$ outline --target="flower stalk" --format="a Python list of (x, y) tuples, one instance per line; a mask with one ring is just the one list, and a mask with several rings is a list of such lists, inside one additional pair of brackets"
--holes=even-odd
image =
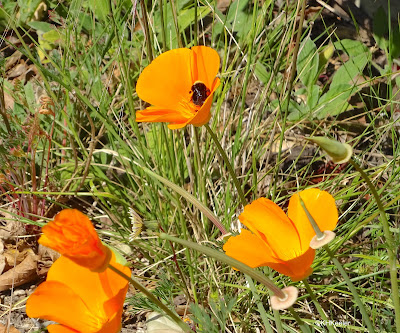
[(188, 325), (183, 322), (179, 317), (166, 306), (161, 302), (150, 292), (144, 286), (134, 279), (128, 276), (119, 270), (115, 267), (109, 263), (108, 267), (113, 271), (129, 282), (133, 287), (137, 289), (141, 292), (151, 301), (155, 304), (169, 316), (179, 327), (183, 329), (184, 332), (191, 332), (191, 330)]
[(246, 274), (255, 280), (263, 284), (274, 293), (274, 295), (281, 299), (285, 299), (287, 295), (279, 288), (269, 279), (264, 275), (258, 272), (245, 264), (222, 253), (218, 251), (196, 243), (178, 238), (161, 232), (158, 236), (163, 239), (178, 243), (182, 245), (214, 258), (219, 261), (223, 262), (229, 265)]
[(400, 333), (400, 299), (398, 279), (397, 276), (398, 274), (396, 262), (396, 248), (392, 233), (390, 232), (390, 228), (389, 224), (384, 207), (376, 188), (372, 183), (368, 176), (364, 171), (358, 164), (357, 162), (350, 158), (349, 162), (360, 174), (367, 184), (370, 190), (373, 195), (378, 207), (380, 214), (380, 220), (382, 224), (383, 230), (387, 244), (387, 251), (388, 255), (389, 269), (391, 285), (391, 294), (393, 302), (395, 313), (395, 320), (396, 332)]
[(246, 205), (247, 203), (244, 193), (240, 184), (233, 168), (226, 153), (219, 142), (218, 138), (214, 132), (208, 124), (204, 125), (210, 135), (216, 146), (220, 154), (223, 159), (228, 170), (231, 176), (235, 186), (238, 192), (239, 197), (241, 201), (242, 205)]
[(331, 251), (328, 245), (325, 245), (324, 248), (325, 250), (331, 258), (336, 267), (339, 271), (349, 288), (354, 298), (354, 300), (358, 307), (361, 313), (365, 323), (368, 329), (368, 332), (372, 333), (376, 332), (371, 322), (367, 312), (358, 294), (357, 290), (346, 272), (341, 264)]

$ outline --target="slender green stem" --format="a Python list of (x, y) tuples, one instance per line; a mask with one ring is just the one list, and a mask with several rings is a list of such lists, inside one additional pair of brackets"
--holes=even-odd
[(279, 333), (283, 333), (282, 320), (280, 315), (279, 310), (277, 310), (273, 309), (273, 314), (276, 326), (276, 331)]
[(294, 307), (291, 307), (287, 310), (289, 310), (294, 318), (298, 324), (300, 328), (303, 333), (310, 333), (311, 331), (309, 327), (299, 316), (293, 308)]
[(398, 273), (396, 265), (396, 248), (392, 233), (390, 231), (390, 227), (389, 222), (387, 218), (384, 206), (377, 191), (375, 187), (370, 180), (368, 176), (360, 166), (352, 159), (350, 159), (349, 162), (360, 174), (366, 182), (369, 188), (373, 195), (378, 207), (380, 214), (380, 218), (382, 225), (387, 245), (388, 260), (389, 264), (389, 269), (391, 285), (391, 294), (393, 302), (395, 313), (395, 320), (396, 332), (400, 333), (400, 299), (398, 277), (397, 278)]
[(197, 46), (198, 44), (198, 15), (197, 0), (193, 0), (194, 4), (194, 45)]
[(163, 233), (158, 235), (162, 239), (171, 240), (169, 241), (175, 242), (193, 249), (208, 256), (212, 257), (217, 260), (223, 262), (248, 275), (259, 282), (263, 284), (268, 288), (278, 297), (283, 299), (287, 295), (279, 288), (269, 279), (264, 275), (243, 263), (233, 258), (232, 258), (221, 252), (199, 244), (189, 241), (185, 240)]
[(150, 61), (154, 59), (153, 53), (151, 39), (150, 35), (150, 31), (148, 23), (148, 16), (145, 2), (143, 1), (145, 0), (138, 0), (140, 1), (141, 9), (142, 9), (143, 21), (145, 32), (146, 44), (148, 53), (148, 57), (150, 60)]
[(267, 333), (273, 333), (273, 330), (269, 322), (266, 312), (259, 295), (253, 281), (251, 277), (247, 275), (245, 275), (247, 281), (249, 285), (256, 303), (259, 312), (264, 325), (264, 327)]
[[(277, 158), (277, 161), (280, 162), (281, 158), (283, 142), (286, 129), (286, 125), (291, 95), (296, 72), (296, 67), (298, 52), (299, 50), (303, 24), (305, 13), (305, 8), (306, 0), (298, 0), (297, 9), (295, 16), (296, 18), (300, 9), (300, 16), (294, 49), (293, 50), (293, 59), (290, 63), (291, 69), (287, 91), (287, 103), (284, 112), (281, 127), (280, 140)], [(273, 187), (272, 200), (275, 199), (278, 181), (279, 167), (277, 167), (274, 178)]]
[(371, 322), (367, 312), (358, 294), (357, 290), (354, 285), (351, 281), (348, 275), (341, 264), (335, 257), (333, 253), (331, 251), (328, 245), (325, 245), (324, 248), (341, 274), (350, 290), (354, 298), (354, 300), (358, 307), (361, 313), (368, 330), (369, 333), (373, 333), (376, 331), (375, 330)]
[[(166, 132), (165, 131), (165, 124), (160, 124), (162, 141), (165, 142), (167, 159), (171, 170), (172, 179), (175, 184), (177, 183), (176, 175), (175, 174), (172, 154)], [(183, 211), (181, 203), (179, 196), (177, 192), (172, 192), (176, 202), (179, 219), (184, 239), (188, 239), (188, 232), (185, 219), (183, 215)], [(195, 287), (193, 268), (192, 261), (192, 257), (189, 250), (186, 248), (185, 254), (188, 262), (189, 272), (192, 290), (196, 304), (197, 302), (197, 296)], [(180, 275), (182, 280), (185, 284), (185, 286), (188, 292), (188, 298), (191, 298), (189, 292), (188, 287), (185, 280), (183, 275), (180, 269), (178, 261), (175, 262), (178, 267), (178, 271)], [(172, 248), (174, 253), (175, 258), (175, 252), (173, 248), (173, 244), (171, 243)]]
[[(328, 321), (328, 319), (325, 313), (317, 299), (312, 289), (308, 283), (309, 282), (305, 279), (304, 278), (303, 282), (308, 293), (309, 294), (312, 301), (321, 317), (323, 321)], [(327, 328), (329, 332), (333, 332), (334, 333), (336, 332), (334, 328), (330, 325), (328, 325)]]
[[(201, 200), (204, 205), (207, 206), (207, 193), (205, 183), (204, 171), (201, 159), (199, 132), (197, 127), (194, 127), (194, 145), (195, 157), (197, 170), (198, 192), (199, 190)], [(208, 229), (208, 225), (209, 223), (206, 218), (204, 222), (204, 227), (207, 232)]]
[(140, 291), (150, 300), (166, 313), (177, 325), (182, 328), (184, 332), (191, 332), (191, 330), (188, 325), (187, 325), (173, 312), (166, 306), (155, 297), (152, 293), (147, 290), (144, 286), (134, 279), (128, 276), (119, 270), (115, 267), (109, 263), (108, 267), (113, 271), (125, 279), (133, 286)]
[(232, 166), (227, 155), (226, 154), (213, 130), (212, 130), (208, 124), (204, 125), (214, 142), (214, 143), (219, 151), (231, 176), (235, 186), (238, 192), (239, 197), (243, 205), (246, 205), (247, 203), (244, 193), (239, 183), (238, 179)]
[(159, 0), (160, 10), (160, 11), (161, 29), (163, 45), (163, 51), (166, 52), (167, 50), (167, 44), (165, 27), (164, 14), (164, 9), (163, 0)]

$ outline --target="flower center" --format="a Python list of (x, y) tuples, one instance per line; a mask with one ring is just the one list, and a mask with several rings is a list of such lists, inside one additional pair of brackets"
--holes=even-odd
[(202, 106), (204, 102), (210, 94), (210, 91), (203, 82), (199, 81), (196, 81), (193, 85), (190, 92), (192, 96), (191, 95), (191, 100), (194, 104), (198, 106)]

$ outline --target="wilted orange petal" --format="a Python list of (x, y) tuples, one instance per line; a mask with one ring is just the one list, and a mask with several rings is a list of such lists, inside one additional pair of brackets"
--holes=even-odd
[(213, 83), (215, 78), (218, 73), (220, 64), (220, 58), (217, 52), (213, 49), (209, 47), (201, 46), (195, 46), (191, 48), (192, 53), (191, 54), (192, 82), (200, 81), (204, 83), (211, 91)]
[(290, 200), (288, 210), (288, 216), (294, 223), (299, 232), (303, 248), (308, 248), (311, 240), (315, 236), (315, 232), (313, 229), (303, 208), (300, 203), (299, 196), (300, 195), (307, 209), (314, 219), (322, 231), (328, 230), (332, 231), (336, 226), (338, 219), (338, 213), (334, 198), (327, 192), (314, 188), (310, 188), (293, 195)]
[(280, 207), (270, 200), (265, 198), (260, 198), (245, 206), (243, 213), (239, 216), (239, 220), (245, 225), (254, 233), (258, 235), (267, 243), (277, 257), (283, 260), (289, 260), (304, 252), (301, 248), (299, 236), (297, 231), (293, 224)]
[(160, 108), (180, 110), (181, 106), (180, 104), (183, 99), (187, 99), (192, 86), (190, 60), (192, 50), (185, 48), (180, 48), (165, 52), (152, 61), (152, 63), (145, 68), (140, 75), (136, 86), (136, 90), (139, 97), (143, 100)]
[(100, 271), (105, 269), (111, 256), (111, 251), (102, 244), (91, 222), (87, 216), (75, 209), (65, 209), (55, 216), (54, 220), (50, 222), (42, 228), (43, 234), (39, 239), (39, 243), (53, 249), (77, 263), (94, 271)]
[(26, 312), (29, 317), (38, 318), (54, 321), (63, 325), (74, 329), (80, 332), (97, 332), (101, 329), (102, 323), (100, 320), (101, 317), (96, 317), (90, 312), (85, 304), (82, 300), (73, 290), (63, 283), (56, 281), (46, 281), (40, 285), (28, 299), (26, 306)]
[[(128, 282), (117, 274), (109, 269), (99, 273), (95, 273), (81, 266), (76, 264), (62, 255), (52, 266), (47, 277), (47, 281), (57, 281), (67, 285), (78, 295), (84, 300), (89, 310), (93, 313), (102, 313), (105, 317), (104, 303), (113, 297), (119, 296), (119, 291), (127, 287)], [(116, 263), (114, 254), (109, 262), (130, 277), (130, 268)], [(120, 297), (113, 302), (121, 302), (116, 305), (122, 307), (124, 300), (124, 296), (121, 301)]]
[(226, 243), (224, 244), (223, 248), (227, 255), (254, 268), (255, 267), (266, 266), (270, 262), (276, 261), (273, 257), (272, 253), (265, 242), (264, 242), (258, 237), (249, 231), (242, 228), (240, 235), (230, 237)]
[(47, 329), (49, 333), (80, 333), (80, 332), (62, 325), (53, 324), (47, 326)]

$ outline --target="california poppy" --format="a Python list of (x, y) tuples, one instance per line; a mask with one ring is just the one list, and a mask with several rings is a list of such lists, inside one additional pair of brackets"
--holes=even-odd
[(208, 122), (211, 116), (210, 112), (213, 94), (221, 82), (216, 76), (219, 70), (220, 60), (218, 53), (210, 47), (202, 46), (195, 46), (190, 49), (182, 48), (174, 49), (163, 53), (151, 62), (141, 73), (136, 86), (136, 91), (139, 97), (152, 105), (144, 110), (136, 111), (136, 122), (168, 122), (169, 129), (178, 129), (190, 124), (201, 126)]
[(296, 281), (303, 279), (312, 273), (311, 265), (315, 255), (315, 250), (310, 247), (310, 242), (315, 233), (299, 200), (300, 196), (309, 212), (322, 231), (335, 229), (338, 218), (338, 214), (334, 199), (329, 193), (316, 189), (308, 189), (291, 196), (287, 216), (280, 207), (270, 200), (265, 198), (260, 198), (245, 206), (243, 213), (239, 217), (240, 222), (246, 226), (249, 230), (242, 229), (240, 235), (229, 238), (223, 248), (228, 255), (252, 267), (268, 266)]
[(54, 220), (50, 222), (42, 228), (43, 234), (39, 239), (39, 243), (53, 249), (72, 260), (79, 265), (86, 267), (93, 271), (101, 271), (106, 269), (111, 256), (111, 251), (105, 246), (101, 242), (91, 222), (87, 216), (75, 209), (64, 209), (55, 216)]
[[(123, 305), (128, 287), (128, 282), (110, 269), (98, 273), (76, 264), (65, 256), (61, 256), (51, 267), (48, 273), (46, 281), (40, 285), (29, 297), (26, 306), (26, 312), (29, 317), (54, 321), (60, 324), (52, 324), (47, 327), (50, 333), (115, 333), (120, 331)], [(112, 254), (110, 263), (126, 275), (130, 275), (130, 268), (116, 263), (114, 254)]]

